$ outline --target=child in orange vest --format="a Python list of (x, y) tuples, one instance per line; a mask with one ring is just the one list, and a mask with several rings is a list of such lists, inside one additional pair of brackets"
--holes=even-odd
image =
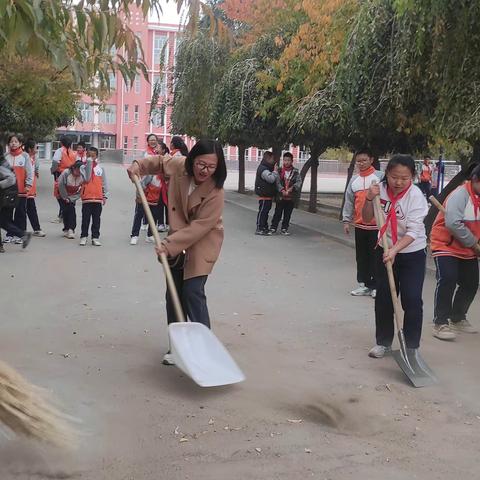
[(33, 170), (33, 182), (32, 187), (29, 191), (27, 197), (27, 215), (33, 230), (33, 235), (37, 237), (45, 237), (46, 235), (41, 228), (36, 206), (37, 182), (39, 175), (39, 166), (36, 149), (36, 142), (32, 139), (28, 139), (25, 143), (25, 151), (29, 156)]
[(432, 180), (433, 168), (431, 165), (431, 156), (425, 155), (423, 161), (420, 173), (418, 186), (428, 201), (431, 194)]
[(377, 243), (378, 229), (375, 220), (364, 222), (362, 212), (368, 190), (372, 183), (378, 183), (383, 177), (383, 173), (373, 167), (373, 156), (369, 150), (364, 149), (355, 153), (355, 162), (358, 169), (358, 175), (353, 176), (348, 185), (345, 194), (345, 200), (342, 215), (345, 234), (350, 235), (350, 223), (355, 226), (355, 242), (357, 273), (357, 280), (359, 287), (350, 292), (352, 296), (370, 296), (375, 297), (376, 293), (375, 270), (375, 248)]
[[(142, 178), (141, 183), (144, 191), (153, 216), (156, 225), (159, 220), (162, 212), (159, 204), (161, 197), (166, 203), (166, 195), (167, 189), (166, 184), (162, 175), (147, 175)], [(141, 222), (144, 215), (144, 210), (142, 205), (137, 198), (134, 220), (132, 228), (130, 245), (137, 245), (141, 224)], [(146, 240), (147, 243), (152, 243), (155, 241), (149, 224), (148, 228)]]
[(476, 166), (472, 171), (471, 179), (452, 192), (444, 203), (445, 213), (439, 212), (432, 228), (431, 235), (431, 248), (437, 271), (437, 284), (434, 300), (434, 337), (443, 340), (453, 340), (456, 336), (456, 332), (475, 333), (479, 331), (469, 323), (465, 316), (477, 292), (479, 283), (479, 273), (478, 258), (480, 254), (480, 166)]
[(61, 147), (54, 152), (51, 168), (51, 172), (54, 177), (54, 195), (58, 202), (59, 206), (59, 211), (58, 218), (53, 221), (55, 223), (61, 223), (62, 221), (64, 203), (61, 198), (58, 187), (58, 179), (64, 170), (70, 167), (75, 163), (76, 155), (71, 149), (72, 142), (70, 138), (64, 135), (60, 139)]
[(99, 165), (98, 156), (98, 149), (91, 146), (88, 150), (86, 165), (84, 168), (85, 182), (82, 186), (81, 196), (82, 202), (82, 220), (80, 245), (85, 246), (87, 242), (89, 226), (91, 221), (91, 227), (92, 245), (97, 246), (102, 246), (99, 239), (100, 233), (100, 227), (102, 210), (108, 196), (108, 190), (105, 169)]
[[(9, 151), (5, 156), (5, 158), (14, 172), (17, 180), (18, 196), (18, 202), (14, 212), (13, 223), (22, 231), (26, 231), (27, 219), (27, 196), (33, 184), (34, 175), (31, 161), (27, 153), (23, 151), (21, 138), (17, 135), (10, 135), (7, 140)], [(7, 232), (5, 243), (11, 242), (21, 244), (23, 239), (13, 235), (13, 232)]]

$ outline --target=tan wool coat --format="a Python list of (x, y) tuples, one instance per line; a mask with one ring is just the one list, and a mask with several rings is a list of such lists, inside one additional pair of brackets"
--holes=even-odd
[(214, 180), (210, 178), (196, 187), (190, 196), (189, 189), (193, 178), (188, 175), (185, 168), (185, 157), (171, 157), (167, 155), (149, 157), (136, 161), (140, 168), (140, 175), (155, 174), (163, 174), (169, 182), (168, 197), (168, 210), (170, 230), (168, 235), (162, 242), (166, 249), (169, 256), (173, 257), (185, 250), (186, 254), (184, 273), (184, 279), (187, 279), (210, 274), (220, 254), (224, 236), (222, 217), (224, 204), (224, 190), (216, 188)]

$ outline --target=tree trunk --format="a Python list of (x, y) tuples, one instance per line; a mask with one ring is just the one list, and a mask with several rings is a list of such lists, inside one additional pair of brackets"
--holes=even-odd
[(347, 189), (349, 183), (353, 175), (355, 168), (355, 152), (352, 156), (352, 158), (347, 171), (347, 177), (341, 207), (339, 216), (339, 220), (342, 220), (342, 215), (343, 209), (345, 202), (345, 193)]
[(272, 152), (275, 160), (278, 165), (279, 163), (282, 151), (282, 147), (277, 145), (272, 147)]
[[(469, 163), (451, 180), (437, 197), (437, 198), (442, 204), (449, 194), (464, 182), (470, 175), (470, 173), (474, 167), (480, 163), (480, 141), (473, 142), (473, 150), (472, 157)], [(429, 210), (424, 222), (425, 224), (427, 235), (429, 236), (434, 221), (438, 212), (437, 208), (432, 205)]]
[(311, 167), (310, 171), (311, 175), (311, 183), (309, 201), (309, 206), (308, 211), (312, 213), (316, 213), (317, 211), (318, 185), (317, 187), (318, 164), (319, 166), (318, 155), (317, 153), (314, 157), (312, 152), (311, 163)]
[(244, 194), (245, 192), (245, 158), (246, 146), (244, 145), (238, 145), (238, 170), (239, 174), (238, 183), (238, 192)]

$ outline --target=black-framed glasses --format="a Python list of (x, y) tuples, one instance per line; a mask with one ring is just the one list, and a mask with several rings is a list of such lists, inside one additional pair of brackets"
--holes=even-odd
[(195, 166), (197, 166), (201, 171), (205, 171), (206, 170), (210, 172), (214, 172), (216, 170), (217, 166), (218, 165), (209, 165), (203, 162), (195, 162)]

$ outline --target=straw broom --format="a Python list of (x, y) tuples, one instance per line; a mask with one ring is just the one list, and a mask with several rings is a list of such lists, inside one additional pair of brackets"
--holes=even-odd
[(17, 435), (63, 447), (73, 447), (75, 443), (75, 435), (67, 420), (67, 416), (54, 407), (48, 402), (46, 392), (40, 388), (31, 384), (12, 368), (0, 361), (0, 427), (3, 425)]

